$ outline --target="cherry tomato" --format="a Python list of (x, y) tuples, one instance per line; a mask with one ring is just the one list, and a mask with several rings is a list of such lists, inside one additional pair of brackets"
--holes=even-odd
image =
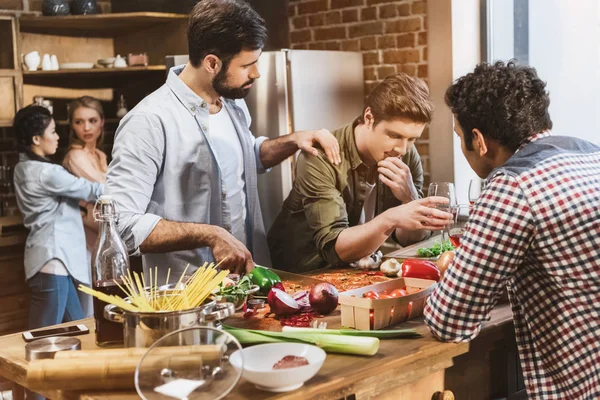
[(378, 299), (379, 297), (378, 293), (377, 293), (373, 291), (370, 291), (363, 294), (364, 299), (365, 298), (374, 299)]
[(390, 294), (390, 296), (394, 298), (401, 297), (408, 295), (408, 293), (406, 290), (402, 289), (394, 289)]
[(408, 287), (406, 288), (407, 294), (413, 294), (418, 292), (422, 289), (420, 289), (416, 287)]
[(386, 294), (379, 294), (379, 299), (388, 299), (393, 297), (393, 296)]

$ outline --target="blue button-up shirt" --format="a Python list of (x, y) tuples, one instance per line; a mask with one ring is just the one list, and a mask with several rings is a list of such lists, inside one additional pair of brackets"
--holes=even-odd
[[(140, 255), (139, 248), (161, 219), (173, 221), (216, 225), (231, 230), (231, 213), (225, 201), (224, 183), (219, 166), (220, 162), (210, 140), (208, 104), (188, 87), (179, 77), (184, 66), (171, 68), (166, 84), (143, 100), (123, 118), (117, 131), (107, 178), (107, 192), (113, 196), (119, 211), (118, 228), (131, 254)], [(267, 137), (255, 138), (249, 130), (251, 120), (245, 101), (225, 99), (223, 103), (231, 118), (242, 145), (243, 155), (247, 213), (246, 227), (248, 247), (257, 263), (270, 265), (257, 189), (257, 173), (265, 171), (260, 159), (260, 146)], [(170, 267), (172, 280), (176, 280), (187, 265), (198, 266), (214, 260), (211, 249), (205, 247), (192, 250), (163, 253), (142, 254), (144, 269), (158, 267), (159, 282), (163, 283)]]
[(79, 200), (94, 201), (104, 192), (104, 185), (76, 177), (59, 165), (29, 159), (25, 154), (20, 154), (20, 162), (15, 166), (14, 177), (16, 198), (19, 209), (24, 216), (24, 225), (29, 231), (26, 242), (24, 261), (26, 279), (30, 279), (39, 272), (48, 261), (55, 259), (62, 261), (71, 276), (78, 281), (86, 284), (90, 283), (90, 266), (87, 259), (84, 229), (79, 206)]

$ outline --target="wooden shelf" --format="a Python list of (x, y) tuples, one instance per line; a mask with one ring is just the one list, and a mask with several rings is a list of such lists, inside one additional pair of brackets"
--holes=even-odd
[(11, 120), (0, 120), (0, 128), (11, 127), (13, 126), (13, 121)]
[(144, 67), (143, 66), (137, 67), (115, 68), (103, 68), (81, 69), (69, 69), (46, 71), (24, 71), (23, 74), (25, 79), (31, 76), (63, 76), (67, 75), (71, 76), (78, 75), (91, 75), (98, 76), (96, 75), (109, 76), (118, 76), (135, 72), (158, 71), (166, 71), (166, 66), (162, 65), (156, 65)]
[(161, 77), (166, 74), (166, 66), (162, 65), (155, 65), (146, 67), (108, 68), (44, 71), (27, 71), (23, 72), (23, 80), (24, 84), (70, 88), (113, 88), (119, 86), (119, 82), (127, 81), (133, 78), (148, 76), (147, 74), (154, 76), (157, 74)]
[(188, 15), (182, 14), (147, 12), (134, 12), (132, 13), (115, 13), (91, 15), (47, 16), (21, 16), (20, 21), (20, 32), (79, 37), (113, 37), (154, 27), (158, 25), (171, 23), (187, 19)]

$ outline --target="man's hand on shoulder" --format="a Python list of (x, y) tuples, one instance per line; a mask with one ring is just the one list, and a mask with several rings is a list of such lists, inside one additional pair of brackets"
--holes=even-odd
[(325, 129), (319, 129), (321, 130), (295, 132), (296, 139), (295, 141), (299, 149), (307, 152), (315, 156), (319, 154), (318, 149), (314, 146), (318, 145), (322, 148), (330, 162), (335, 165), (338, 165), (341, 161), (339, 144), (336, 137), (332, 133)]

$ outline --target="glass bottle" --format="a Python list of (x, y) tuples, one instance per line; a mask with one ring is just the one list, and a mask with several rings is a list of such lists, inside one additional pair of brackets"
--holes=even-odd
[[(126, 296), (124, 292), (120, 289), (116, 282), (122, 285), (121, 277), (127, 274), (129, 269), (129, 262), (127, 249), (119, 234), (116, 226), (117, 212), (111, 195), (102, 195), (98, 200), (94, 208), (94, 219), (100, 223), (100, 230), (92, 258), (92, 283), (93, 289), (109, 295)], [(101, 346), (119, 345), (123, 343), (123, 325), (104, 318), (104, 307), (108, 304), (94, 297), (94, 314), (96, 330), (96, 345)]]

